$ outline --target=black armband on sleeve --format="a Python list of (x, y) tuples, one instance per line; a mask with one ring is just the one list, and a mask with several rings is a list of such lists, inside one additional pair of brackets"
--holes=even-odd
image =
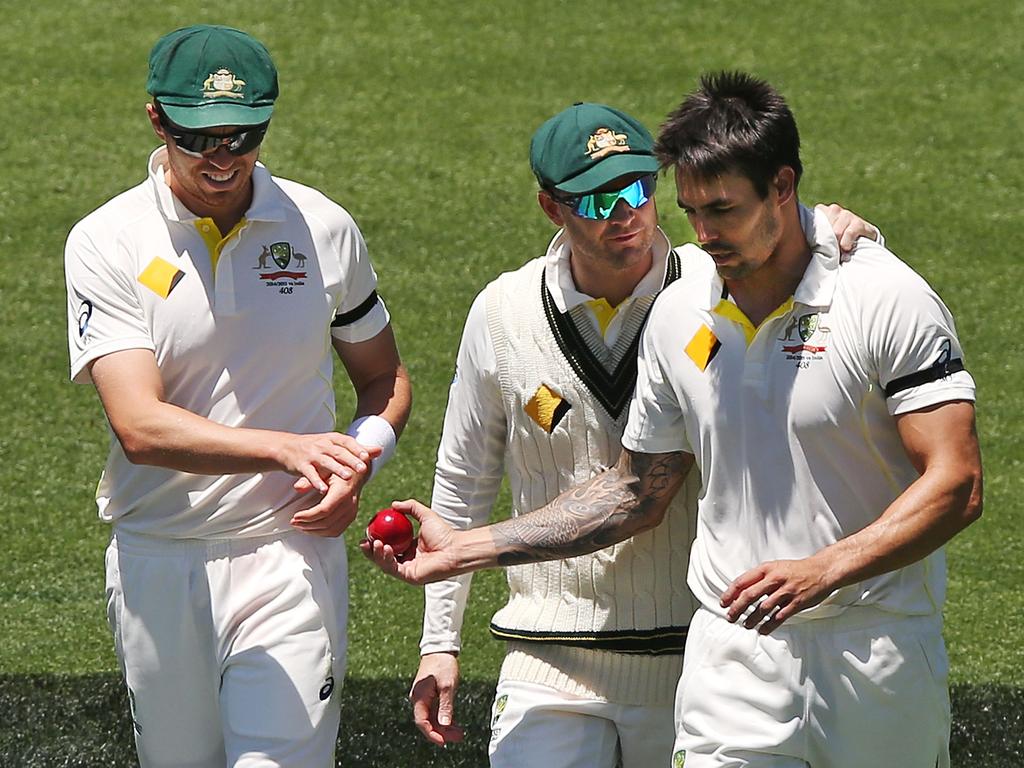
[(331, 324), (331, 328), (349, 325), (359, 320), (369, 313), (376, 305), (379, 300), (378, 294), (374, 290), (363, 302), (353, 309), (347, 312), (336, 315)]
[(884, 389), (886, 397), (891, 397), (899, 392), (944, 378), (961, 371), (965, 370), (963, 362), (961, 358), (937, 362), (927, 369), (892, 380)]

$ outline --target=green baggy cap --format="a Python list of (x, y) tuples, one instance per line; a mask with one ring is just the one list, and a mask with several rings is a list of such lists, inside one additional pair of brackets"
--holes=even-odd
[(579, 194), (593, 191), (622, 176), (656, 172), (660, 166), (654, 155), (652, 136), (639, 121), (614, 108), (595, 103), (577, 103), (545, 122), (532, 137), (530, 152), (531, 167), (541, 187), (571, 194)]
[(194, 25), (167, 34), (156, 43), (150, 54), (147, 90), (159, 104), (172, 122), (186, 129), (199, 129), (220, 126), (245, 126), (261, 124), (270, 119), (278, 92), (277, 72), (269, 53), (263, 45), (245, 32), (224, 26)]

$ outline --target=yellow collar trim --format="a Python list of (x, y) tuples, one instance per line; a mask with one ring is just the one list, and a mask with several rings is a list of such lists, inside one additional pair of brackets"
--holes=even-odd
[(749, 347), (755, 336), (758, 329), (770, 320), (788, 313), (794, 307), (794, 300), (791, 296), (770, 314), (759, 326), (755, 327), (745, 314), (736, 304), (723, 298), (712, 311), (740, 325), (744, 333), (746, 344)]
[(212, 218), (202, 218), (195, 221), (196, 228), (207, 246), (211, 259), (213, 275), (216, 275), (217, 265), (224, 246), (241, 231), (247, 222), (244, 216), (227, 234), (222, 237), (218, 227)]
[(585, 303), (593, 311), (598, 322), (602, 338), (605, 335), (608, 327), (618, 312), (618, 307), (612, 307), (605, 298), (591, 299)]

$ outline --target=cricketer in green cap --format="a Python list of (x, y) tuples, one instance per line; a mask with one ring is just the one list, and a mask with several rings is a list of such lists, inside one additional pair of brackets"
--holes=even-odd
[[(69, 317), (84, 318), (69, 337), (72, 378), (94, 384), (115, 435), (99, 503), (114, 531), (107, 570), (112, 629), (131, 705), (139, 766), (334, 766), (347, 645), (345, 543), (339, 536), (357, 517), (360, 490), (391, 453), (408, 416), (411, 392), (363, 237), (352, 215), (317, 189), (273, 174), (259, 157), (278, 89), (275, 69), (265, 48), (248, 35), (227, 27), (193, 26), (165, 35), (152, 50), (145, 115), (158, 143), (149, 154), (144, 178), (78, 222), (68, 237), (65, 255)], [(358, 418), (339, 433), (332, 376), (336, 358), (350, 378)], [(126, 519), (141, 549), (128, 549)], [(230, 541), (230, 558), (209, 551)]]
[(599, 188), (620, 177), (658, 172), (660, 165), (654, 155), (652, 137), (642, 124), (627, 114), (608, 106), (591, 103), (577, 103), (546, 121), (532, 137), (530, 152), (531, 167), (542, 188), (572, 194), (586, 193)]
[(183, 128), (198, 129), (220, 126), (246, 126), (262, 124), (270, 119), (278, 92), (277, 72), (269, 53), (263, 45), (245, 32), (225, 26), (193, 25), (167, 34), (156, 43), (150, 54), (147, 89), (173, 123)]

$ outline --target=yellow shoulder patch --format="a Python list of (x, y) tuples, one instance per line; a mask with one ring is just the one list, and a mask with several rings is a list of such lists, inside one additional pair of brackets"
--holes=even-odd
[(138, 282), (151, 290), (162, 298), (166, 299), (170, 293), (183, 277), (185, 273), (160, 257), (155, 257), (137, 278)]
[(550, 434), (565, 415), (571, 409), (571, 404), (543, 383), (524, 407), (524, 411), (542, 428)]
[(720, 342), (708, 326), (702, 324), (685, 348), (686, 354), (697, 366), (702, 372), (708, 365), (717, 353), (721, 346)]

